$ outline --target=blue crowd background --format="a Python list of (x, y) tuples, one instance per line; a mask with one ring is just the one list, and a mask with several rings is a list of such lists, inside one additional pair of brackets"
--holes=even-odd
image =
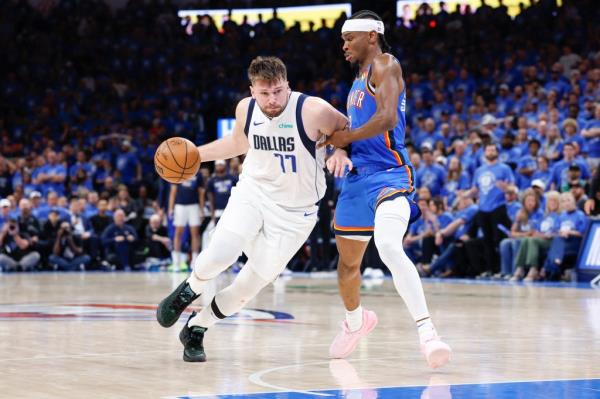
[[(156, 177), (152, 158), (158, 143), (171, 136), (184, 136), (199, 144), (215, 139), (216, 118), (232, 116), (236, 102), (249, 94), (246, 67), (256, 55), (275, 55), (285, 60), (292, 89), (324, 98), (343, 112), (354, 73), (342, 57), (340, 31), (345, 15), (331, 28), (319, 23), (302, 32), (298, 24), (287, 28), (277, 16), (264, 15), (264, 21), (254, 26), (227, 21), (219, 31), (208, 15), (186, 33), (171, 2), (131, 2), (116, 11), (100, 0), (62, 0), (36, 8), (21, 0), (0, 3), (0, 38), (3, 44), (3, 61), (0, 66), (0, 264), (4, 271), (107, 269), (148, 266), (147, 259), (168, 259), (171, 249), (168, 209), (169, 185)], [(570, 269), (588, 219), (600, 213), (599, 163), (600, 153), (600, 9), (593, 0), (565, 0), (560, 8), (553, 0), (528, 1), (512, 19), (504, 6), (493, 8), (482, 2), (476, 10), (443, 10), (436, 14), (424, 3), (412, 21), (396, 20), (395, 9), (379, 6), (393, 54), (401, 61), (407, 92), (407, 146), (417, 173), (418, 200), (425, 217), (412, 226), (403, 241), (423, 276), (473, 276), (502, 278), (557, 279)], [(289, 266), (296, 270), (330, 269), (336, 262), (331, 227), (336, 196), (342, 182), (329, 178), (332, 184), (320, 209), (320, 221), (309, 241)], [(479, 216), (504, 205), (508, 218), (495, 226), (497, 263), (478, 258), (487, 227)], [(486, 146), (495, 142), (503, 172), (487, 172)], [(535, 237), (545, 240), (538, 257), (528, 252)], [(364, 266), (380, 266), (375, 249), (370, 249)], [(227, 164), (232, 177), (239, 174), (241, 159)], [(210, 182), (213, 166), (203, 164), (204, 184)], [(225, 7), (248, 6), (248, 1), (226, 1)], [(282, 6), (287, 2), (261, 1), (260, 6)], [(537, 258), (536, 264), (516, 264), (517, 254), (528, 263)], [(524, 204), (535, 193), (535, 206)], [(501, 190), (489, 181), (504, 181)], [(209, 7), (211, 1), (194, 3)], [(558, 208), (549, 208), (556, 198)]]

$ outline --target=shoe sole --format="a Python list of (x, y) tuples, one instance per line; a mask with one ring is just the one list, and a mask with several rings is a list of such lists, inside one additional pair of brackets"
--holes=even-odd
[[(183, 356), (183, 360), (186, 362), (206, 362), (206, 355), (197, 358), (188, 356), (185, 352), (184, 348)], [(183, 328), (179, 335), (179, 338), (181, 343), (185, 348), (185, 343), (182, 334), (183, 336)]]
[(374, 317), (375, 323), (368, 329), (364, 335), (357, 340), (356, 341), (352, 347), (342, 355), (338, 356), (333, 356), (330, 351), (330, 358), (335, 359), (344, 359), (352, 354), (358, 345), (360, 341), (360, 339), (366, 337), (370, 332), (374, 330), (374, 329), (378, 323), (378, 319), (376, 315)]

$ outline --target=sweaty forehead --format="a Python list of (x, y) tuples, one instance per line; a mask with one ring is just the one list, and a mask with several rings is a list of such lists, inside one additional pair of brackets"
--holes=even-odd
[(262, 91), (275, 91), (286, 87), (286, 83), (287, 83), (285, 80), (281, 79), (274, 81), (269, 81), (262, 79), (257, 79), (254, 83), (253, 85), (255, 89)]
[(347, 40), (353, 38), (355, 38), (368, 35), (371, 32), (353, 31), (349, 31), (341, 34), (341, 36), (343, 40)]

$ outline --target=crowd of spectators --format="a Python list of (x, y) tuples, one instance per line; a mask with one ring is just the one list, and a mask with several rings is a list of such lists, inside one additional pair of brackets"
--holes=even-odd
[[(220, 32), (208, 15), (186, 32), (170, 2), (130, 3), (115, 11), (99, 0), (64, 0), (42, 12), (19, 0), (0, 3), (0, 36), (5, 50), (0, 69), (0, 239), (2, 246), (0, 264), (4, 270), (122, 268), (144, 264), (144, 259), (166, 259), (170, 251), (172, 232), (166, 228), (169, 187), (154, 174), (152, 159), (157, 143), (170, 136), (186, 136), (199, 144), (215, 138), (216, 118), (232, 116), (236, 102), (249, 94), (245, 69), (255, 55), (277, 55), (287, 63), (291, 88), (324, 98), (342, 111), (354, 73), (342, 58), (340, 32), (343, 16), (330, 29), (323, 23), (303, 32), (298, 25), (285, 28), (276, 16), (254, 26), (227, 21)], [(530, 1), (513, 20), (505, 7), (492, 8), (483, 3), (476, 11), (445, 10), (436, 14), (423, 4), (412, 21), (396, 20), (394, 9), (382, 12), (388, 41), (402, 65), (407, 91), (407, 143), (415, 169), (423, 218), (411, 227), (404, 243), (424, 276), (481, 276), (518, 279), (556, 278), (571, 265), (587, 221), (585, 216), (600, 214), (598, 164), (600, 157), (600, 8), (593, 0), (572, 0), (557, 8), (554, 0)], [(311, 245), (294, 259), (293, 269), (329, 268), (334, 259), (330, 225), (339, 180), (321, 205), (320, 222), (310, 239)], [(488, 187), (479, 179), (495, 148), (499, 164), (507, 166), (498, 186)], [(505, 206), (506, 218), (494, 211)], [(237, 174), (237, 161), (230, 173)]]

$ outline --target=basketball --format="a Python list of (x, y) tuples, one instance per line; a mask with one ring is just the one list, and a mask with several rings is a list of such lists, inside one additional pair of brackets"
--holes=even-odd
[(199, 169), (201, 161), (198, 149), (190, 140), (180, 137), (173, 137), (162, 142), (157, 149), (154, 158), (155, 171), (165, 180), (171, 183), (178, 184), (196, 175)]

